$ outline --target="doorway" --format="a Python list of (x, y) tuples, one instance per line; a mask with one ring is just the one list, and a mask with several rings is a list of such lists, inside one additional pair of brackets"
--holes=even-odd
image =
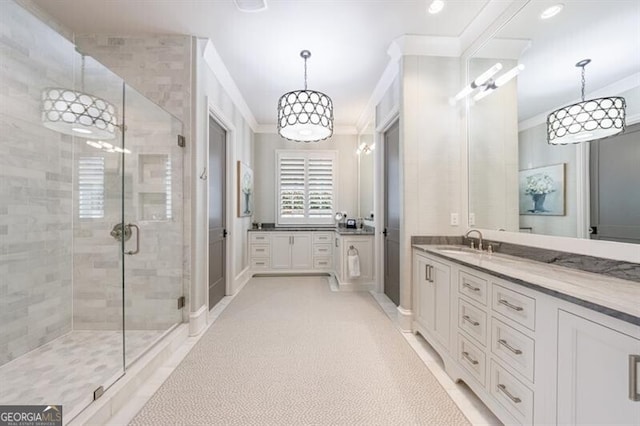
[(384, 134), (384, 228), (383, 232), (384, 238), (384, 293), (398, 306), (400, 302), (400, 199), (399, 194), (400, 190), (399, 181), (399, 120), (396, 120)]
[(208, 302), (210, 311), (225, 295), (226, 291), (226, 240), (227, 232), (225, 228), (226, 220), (226, 145), (227, 131), (210, 116), (209, 121), (209, 127), (208, 190), (209, 194), (208, 223)]

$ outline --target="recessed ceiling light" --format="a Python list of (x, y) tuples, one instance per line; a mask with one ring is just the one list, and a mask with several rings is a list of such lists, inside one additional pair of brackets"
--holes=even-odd
[(235, 3), (238, 9), (243, 12), (259, 12), (267, 9), (267, 5), (266, 0), (235, 0)]
[(427, 11), (431, 14), (436, 14), (442, 11), (444, 7), (444, 1), (442, 0), (434, 0), (430, 5)]
[(552, 6), (546, 9), (541, 13), (540, 18), (543, 19), (548, 19), (553, 17), (562, 11), (562, 10), (564, 6), (565, 5), (560, 3)]

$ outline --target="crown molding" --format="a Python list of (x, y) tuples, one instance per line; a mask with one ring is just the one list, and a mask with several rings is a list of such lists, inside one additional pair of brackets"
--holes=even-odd
[(223, 61), (210, 39), (207, 39), (206, 45), (203, 54), (203, 59), (211, 71), (217, 79), (237, 109), (253, 131), (256, 132), (259, 126), (254, 116)]

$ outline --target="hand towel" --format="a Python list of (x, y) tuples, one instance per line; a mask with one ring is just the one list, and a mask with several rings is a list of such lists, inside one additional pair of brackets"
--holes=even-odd
[(348, 257), (347, 261), (348, 273), (349, 277), (356, 278), (360, 276), (360, 265), (359, 256), (356, 254), (349, 254)]

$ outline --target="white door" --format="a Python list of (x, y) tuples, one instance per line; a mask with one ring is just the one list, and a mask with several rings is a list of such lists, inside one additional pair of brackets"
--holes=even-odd
[(334, 266), (338, 280), (341, 281), (343, 280), (342, 261), (342, 238), (335, 234), (334, 237)]
[(429, 268), (430, 264), (428, 260), (421, 256), (414, 256), (414, 281), (416, 285), (417, 294), (415, 307), (418, 321), (421, 325), (431, 331), (433, 330), (433, 304), (434, 296), (433, 285), (430, 281), (429, 276)]
[[(633, 384), (631, 377), (630, 355), (640, 356), (640, 340), (575, 315), (560, 310), (559, 321), (558, 348), (558, 373), (557, 424), (640, 424), (640, 401), (632, 401), (630, 397), (630, 388), (634, 387), (635, 393), (639, 392), (637, 376)], [(640, 365), (635, 366), (640, 370)]]
[(344, 237), (344, 249), (345, 247), (344, 259), (345, 263), (348, 256), (349, 249), (353, 246), (358, 251), (360, 266), (360, 276), (356, 278), (348, 278), (349, 281), (369, 282), (373, 281), (373, 238), (367, 237), (361, 237), (357, 238), (351, 237)]
[(291, 243), (292, 235), (289, 233), (285, 233), (273, 232), (271, 239), (271, 267), (274, 269), (289, 269), (291, 266)]
[(291, 269), (312, 269), (312, 249), (311, 234), (307, 233), (293, 233), (291, 243)]

